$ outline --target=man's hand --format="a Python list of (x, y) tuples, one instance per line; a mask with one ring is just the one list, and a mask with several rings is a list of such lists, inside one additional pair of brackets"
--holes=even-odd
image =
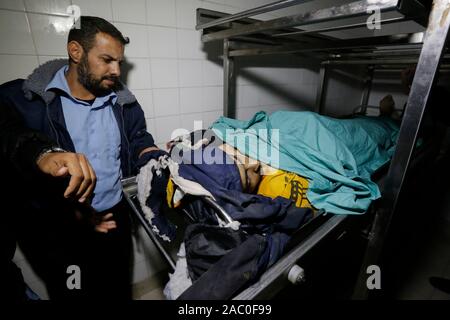
[(95, 226), (95, 230), (98, 232), (103, 233), (108, 233), (108, 231), (116, 228), (117, 226), (115, 221), (111, 219), (113, 215), (112, 213), (109, 213), (102, 217), (101, 216), (101, 220), (96, 222)]
[(70, 175), (70, 179), (69, 184), (64, 193), (64, 198), (73, 197), (79, 199), (79, 202), (84, 202), (93, 192), (96, 182), (96, 176), (92, 167), (87, 159), (83, 154), (64, 152), (50, 152), (41, 156), (38, 161), (37, 164), (40, 170), (44, 173), (49, 174), (55, 177), (64, 177)]
[(89, 228), (93, 226), (96, 232), (103, 233), (108, 233), (109, 231), (117, 228), (117, 224), (115, 220), (113, 220), (113, 213), (109, 213), (105, 215), (99, 213), (87, 203), (79, 203), (74, 207), (75, 211), (75, 215), (78, 220), (83, 221), (88, 224)]
[(159, 148), (155, 146), (156, 147), (150, 147), (146, 148), (140, 152), (139, 157), (139, 158), (144, 154), (148, 152), (157, 151), (161, 150)]
[(152, 159), (158, 160), (161, 156), (168, 155), (166, 156), (170, 157), (169, 153), (156, 147), (149, 147), (140, 152), (138, 160), (136, 165), (139, 169), (149, 162)]

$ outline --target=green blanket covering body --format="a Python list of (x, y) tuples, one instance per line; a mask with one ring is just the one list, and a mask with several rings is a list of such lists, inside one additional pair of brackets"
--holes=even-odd
[(307, 178), (310, 184), (307, 194), (308, 199), (315, 208), (338, 214), (363, 214), (373, 200), (381, 197), (378, 187), (370, 178), (372, 173), (386, 163), (391, 158), (394, 151), (399, 129), (391, 119), (380, 117), (358, 117), (350, 119), (336, 119), (309, 112), (279, 111), (269, 115), (264, 112), (257, 112), (251, 120), (245, 121), (221, 117), (212, 126), (213, 131), (225, 142), (235, 147), (241, 152), (264, 163), (283, 170), (296, 173)]

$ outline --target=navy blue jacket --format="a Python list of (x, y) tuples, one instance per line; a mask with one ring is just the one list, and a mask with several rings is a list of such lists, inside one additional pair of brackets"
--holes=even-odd
[[(19, 79), (8, 82), (0, 86), (0, 107), (7, 105), (15, 107), (23, 116), (28, 127), (42, 132), (54, 140), (63, 149), (74, 152), (75, 148), (66, 126), (61, 101), (58, 91), (45, 91), (46, 87), (58, 70), (68, 63), (67, 60), (61, 59), (48, 62), (37, 68), (26, 80)], [(132, 93), (123, 85), (116, 93), (118, 97), (113, 109), (121, 134), (121, 167), (123, 176), (127, 177), (137, 173), (136, 165), (139, 153), (145, 148), (154, 146), (153, 137), (146, 130), (146, 125), (143, 110)]]

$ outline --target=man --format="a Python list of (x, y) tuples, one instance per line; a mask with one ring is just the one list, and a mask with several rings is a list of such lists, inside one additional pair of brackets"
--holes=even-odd
[[(15, 109), (5, 106), (0, 106), (0, 165), (2, 171), (13, 166), (22, 173), (38, 176), (39, 172), (60, 178), (70, 175), (70, 180), (67, 187), (64, 191), (64, 196), (78, 198), (80, 202), (84, 202), (94, 189), (96, 178), (92, 168), (84, 155), (65, 152), (57, 148), (56, 144), (46, 137), (25, 127), (21, 121), (20, 116)], [(12, 261), (16, 247), (15, 226), (10, 214), (3, 217), (0, 245), (1, 249), (1, 256), (0, 263), (2, 264), (3, 276), (0, 295), (4, 301), (23, 301), (27, 299), (24, 281), (20, 271)], [(114, 227), (114, 222), (104, 222), (97, 226), (99, 232), (106, 232)], [(7, 202), (12, 195), (8, 193), (8, 188), (3, 188), (1, 195), (2, 203)]]
[[(22, 229), (21, 245), (36, 271), (45, 281), (51, 298), (72, 298), (127, 299), (131, 298), (129, 265), (131, 241), (128, 211), (122, 192), (120, 179), (136, 173), (137, 167), (159, 152), (152, 137), (146, 130), (144, 114), (139, 104), (129, 90), (119, 81), (121, 65), (124, 59), (124, 47), (129, 41), (112, 24), (101, 18), (81, 16), (79, 29), (73, 28), (69, 33), (67, 47), (69, 60), (53, 60), (39, 67), (25, 80), (15, 80), (0, 86), (0, 103), (13, 105), (24, 117), (26, 125), (50, 136), (62, 149), (85, 154), (95, 171), (98, 180), (91, 200), (92, 208), (101, 214), (113, 213), (117, 228), (106, 234), (91, 233), (83, 229), (76, 214), (70, 219), (60, 214), (60, 210), (77, 212), (79, 205), (73, 202), (68, 205), (67, 201), (43, 192), (41, 186), (34, 187), (32, 194), (24, 209), (27, 222)], [(69, 266), (77, 266), (81, 272), (81, 286), (69, 289), (66, 281), (70, 275), (68, 270)]]

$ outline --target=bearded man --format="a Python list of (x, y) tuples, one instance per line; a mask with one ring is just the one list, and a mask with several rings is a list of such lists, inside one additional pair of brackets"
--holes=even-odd
[[(161, 152), (155, 145), (151, 134), (147, 132), (143, 110), (134, 96), (119, 79), (124, 58), (124, 49), (129, 40), (109, 22), (97, 17), (81, 16), (79, 28), (73, 27), (69, 33), (67, 47), (69, 60), (54, 60), (41, 65), (25, 80), (19, 79), (8, 82), (0, 86), (0, 106), (14, 107), (21, 113), (27, 126), (48, 136), (55, 141), (60, 149), (85, 155), (96, 172), (97, 180), (93, 195), (85, 204), (59, 196), (60, 192), (50, 192), (59, 188), (53, 181), (39, 182), (18, 178), (20, 201), (13, 204), (20, 230), (18, 238), (19, 245), (35, 271), (45, 283), (51, 299), (131, 299), (130, 263), (131, 243), (129, 212), (122, 194), (121, 178), (136, 174), (139, 164), (149, 159), (150, 155)], [(89, 210), (115, 220), (117, 228), (107, 233), (96, 233), (83, 218), (90, 215)]]

